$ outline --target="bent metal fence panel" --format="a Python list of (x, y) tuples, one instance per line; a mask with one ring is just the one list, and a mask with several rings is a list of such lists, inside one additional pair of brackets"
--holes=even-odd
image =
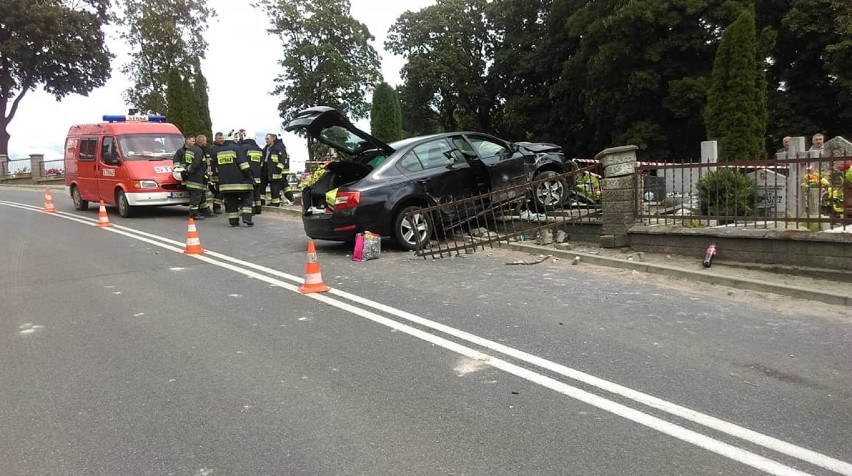
[(415, 233), (417, 244), (415, 251), (416, 256), (429, 257), (446, 257), (492, 247), (501, 243), (536, 240), (551, 243), (557, 230), (576, 224), (599, 224), (601, 215), (600, 180), (591, 172), (596, 166), (584, 168), (524, 184), (483, 193), (422, 208), (408, 215), (405, 219), (422, 233)]
[[(637, 219), (645, 224), (693, 227), (731, 226), (751, 228), (852, 232), (852, 172), (847, 172), (852, 166), (852, 155), (824, 155), (810, 158), (807, 151), (797, 156), (742, 162), (698, 163), (669, 164), (665, 163), (644, 163), (639, 165), (638, 171), (645, 185), (637, 194)], [(649, 193), (648, 183), (658, 187), (663, 193)]]

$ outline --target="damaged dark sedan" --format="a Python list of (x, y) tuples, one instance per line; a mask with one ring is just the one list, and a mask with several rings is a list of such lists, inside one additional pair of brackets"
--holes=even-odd
[[(302, 193), (304, 229), (309, 237), (322, 240), (353, 241), (356, 233), (369, 231), (393, 238), (403, 249), (410, 250), (431, 238), (434, 232), (431, 220), (416, 211), (421, 208), (446, 203), (481, 193), (512, 187), (558, 175), (577, 168), (573, 162), (566, 161), (560, 147), (552, 144), (528, 143), (511, 143), (483, 133), (473, 132), (450, 132), (410, 138), (387, 144), (358, 129), (337, 110), (327, 107), (313, 107), (300, 112), (286, 126), (286, 131), (303, 131), (342, 154), (344, 160), (331, 162), (326, 165), (327, 172)], [(545, 180), (529, 193), (536, 207), (549, 208), (561, 205), (573, 186), (555, 178), (551, 181)]]

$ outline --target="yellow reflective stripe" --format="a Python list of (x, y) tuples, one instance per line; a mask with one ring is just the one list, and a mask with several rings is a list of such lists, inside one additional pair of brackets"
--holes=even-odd
[(242, 170), (246, 170), (246, 169), (250, 168), (250, 165), (247, 162), (239, 164), (239, 168)]

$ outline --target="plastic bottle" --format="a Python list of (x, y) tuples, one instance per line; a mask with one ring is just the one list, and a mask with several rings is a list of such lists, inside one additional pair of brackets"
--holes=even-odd
[(704, 256), (703, 263), (703, 267), (707, 268), (711, 267), (712, 261), (717, 252), (716, 244), (712, 243), (707, 249)]

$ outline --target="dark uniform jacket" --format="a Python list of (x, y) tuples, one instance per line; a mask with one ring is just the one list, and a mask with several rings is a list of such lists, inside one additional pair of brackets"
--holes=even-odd
[(173, 157), (173, 164), (179, 164), (177, 163), (183, 164), (184, 162), (185, 154), (187, 149), (185, 146), (181, 146), (181, 147), (177, 149)]
[(207, 163), (204, 152), (197, 146), (193, 146), (186, 149), (184, 157), (184, 164), (187, 174), (184, 184), (188, 189), (199, 189), (203, 190), (206, 188), (205, 183), (205, 178)]
[(267, 166), (268, 172), (267, 180), (271, 181), (278, 181), (284, 179), (289, 171), (289, 159), (286, 148), (281, 139), (277, 139), (272, 145), (265, 146), (263, 150), (263, 156), (268, 158)]
[(216, 147), (211, 158), (216, 164), (219, 181), (219, 189), (222, 193), (248, 191), (253, 190), (253, 179), (249, 164), (246, 159), (246, 156), (241, 146), (232, 140), (226, 140), (221, 145)]
[(242, 149), (250, 166), (251, 171), (254, 178), (254, 182), (257, 186), (261, 184), (261, 171), (262, 167), (263, 151), (257, 144), (254, 139), (245, 139), (241, 144)]

